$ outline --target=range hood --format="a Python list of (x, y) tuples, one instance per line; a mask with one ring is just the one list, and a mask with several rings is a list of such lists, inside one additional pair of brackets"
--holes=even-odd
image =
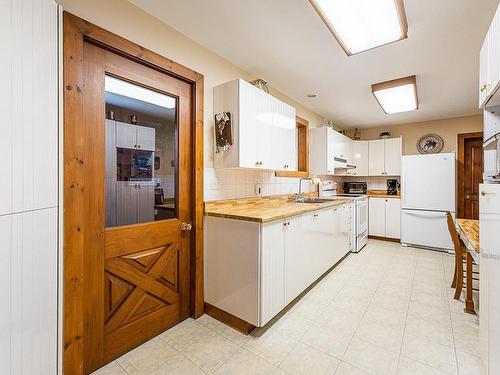
[(338, 157), (334, 157), (334, 169), (355, 169), (356, 167), (356, 166), (348, 164), (346, 159), (345, 159)]

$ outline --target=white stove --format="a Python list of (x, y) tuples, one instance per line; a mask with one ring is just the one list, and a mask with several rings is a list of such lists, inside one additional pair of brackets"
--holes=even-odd
[(351, 236), (350, 240), (351, 246), (351, 252), (358, 253), (367, 244), (368, 234), (368, 198), (366, 194), (337, 194), (337, 183), (330, 180), (326, 180), (324, 181), (320, 181), (319, 186), (319, 195), (321, 198), (336, 199), (344, 197), (348, 197), (353, 199), (353, 205), (351, 215)]

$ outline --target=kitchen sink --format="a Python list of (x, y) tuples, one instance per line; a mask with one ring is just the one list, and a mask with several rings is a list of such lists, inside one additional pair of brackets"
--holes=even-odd
[(331, 202), (331, 199), (312, 198), (296, 198), (294, 201), (294, 202), (299, 203), (324, 203)]

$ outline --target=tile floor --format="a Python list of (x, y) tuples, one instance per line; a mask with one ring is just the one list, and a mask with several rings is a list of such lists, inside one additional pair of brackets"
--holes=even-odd
[(330, 374), (341, 375), (352, 374), (399, 375), (453, 374), (468, 375), (483, 374), (479, 351), (477, 318), (463, 313), (463, 302), (453, 300), (450, 286), (453, 269), (453, 257), (446, 254), (411, 248), (403, 248), (398, 244), (372, 240), (360, 254), (353, 254), (327, 275), (292, 306), (288, 308), (264, 328), (255, 330), (251, 335), (245, 336), (206, 315), (197, 320), (188, 319), (94, 373), (94, 375), (227, 374)]

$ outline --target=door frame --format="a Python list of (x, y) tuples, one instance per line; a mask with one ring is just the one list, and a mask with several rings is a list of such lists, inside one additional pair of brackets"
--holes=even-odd
[(469, 139), (479, 138), (479, 137), (483, 138), (483, 131), (474, 132), (459, 134), (457, 136), (457, 209), (456, 218), (462, 218), (464, 214), (465, 208), (465, 191), (464, 193), (465, 185), (464, 177), (465, 175), (465, 141)]
[(63, 334), (63, 373), (83, 374), (84, 348), (84, 320), (85, 314), (84, 277), (84, 234), (86, 229), (83, 214), (86, 208), (83, 191), (85, 187), (83, 168), (84, 161), (82, 156), (84, 147), (83, 136), (83, 96), (82, 92), (84, 67), (83, 52), (84, 42), (91, 42), (130, 59), (188, 83), (192, 86), (193, 106), (192, 149), (193, 167), (192, 174), (193, 180), (192, 213), (193, 229), (191, 233), (190, 266), (190, 315), (196, 319), (204, 313), (203, 269), (203, 169), (204, 125), (203, 120), (204, 98), (204, 78), (201, 74), (88, 22), (67, 12), (63, 12), (63, 77), (64, 161), (63, 184), (64, 205), (63, 224)]

